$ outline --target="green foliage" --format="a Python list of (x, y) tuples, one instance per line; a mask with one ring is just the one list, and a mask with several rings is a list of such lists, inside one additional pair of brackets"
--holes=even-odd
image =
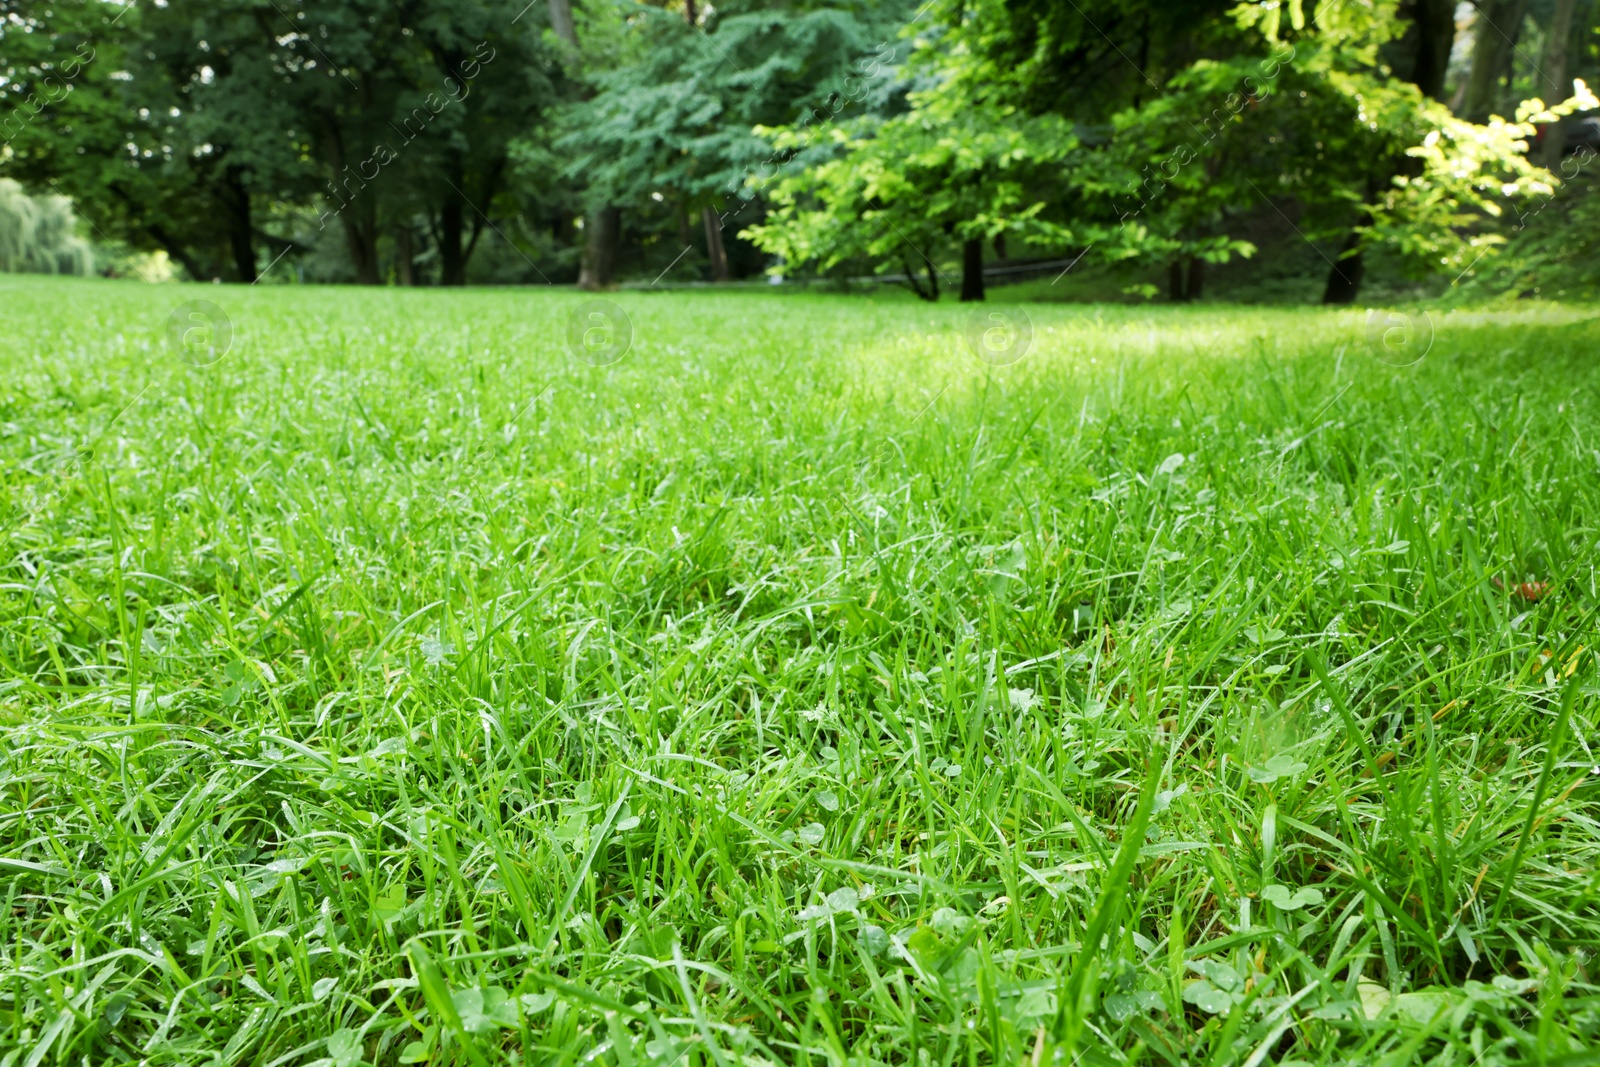
[(437, 247), (439, 278), (444, 284), (464, 283), (467, 263), (483, 238), (502, 240), (488, 229), (496, 199), (507, 193), (510, 143), (543, 118), (561, 79), (538, 21), (547, 16), (513, 0), (434, 0), (416, 5), (386, 0), (349, 0), (341, 4), (294, 9), (293, 21), (301, 30), (276, 40), (272, 63), (280, 73), (289, 114), (288, 132), (315, 171), (318, 230), (334, 226), (345, 234), (359, 280), (377, 282), (379, 238), (401, 230), (431, 235)]
[[(263, 260), (310, 244), (319, 230), (333, 224), (346, 241), (358, 277), (377, 281), (377, 241), (399, 227), (435, 234), (443, 281), (459, 281), (508, 174), (507, 148), (540, 114), (552, 92), (552, 73), (532, 16), (519, 22), (512, 0), (402, 4), (384, 0), (350, 0), (311, 7), (268, 0), (180, 0), (124, 10), (91, 0), (66, 0), (29, 18), (29, 29), (0, 39), (0, 62), (13, 69), (26, 65), (39, 81), (12, 81), (0, 102), (0, 123), (15, 131), (7, 167), (26, 183), (53, 183), (74, 198), (101, 232), (136, 248), (165, 250), (197, 280), (220, 275), (252, 281)], [(265, 231), (263, 221), (296, 213), (288, 233)], [(45, 87), (65, 78), (67, 88), (52, 94)], [(35, 117), (27, 101), (47, 98)]]
[(1501, 295), (1552, 298), (1595, 298), (1600, 292), (1600, 194), (1593, 172), (1595, 156), (1586, 150), (1565, 159), (1556, 171), (1563, 181), (1547, 196), (1531, 198), (1517, 214), (1503, 217), (1500, 232), (1507, 241), (1503, 253), (1471, 268), (1462, 276), (1462, 297), (1476, 301), (1492, 300)]
[(1231, 218), (1262, 198), (1257, 180), (1282, 163), (1293, 109), (1293, 48), (1263, 57), (1241, 56), (1228, 60), (1201, 60), (1172, 78), (1165, 92), (1144, 105), (1121, 111), (1111, 117), (1111, 137), (1095, 151), (1084, 155), (1072, 180), (1074, 237), (1106, 260), (1197, 258), (1216, 263), (1255, 252), (1251, 244), (1228, 234)]
[(1012, 234), (1026, 241), (1060, 241), (1061, 229), (1040, 216), (1046, 206), (1039, 193), (1077, 145), (1070, 127), (1057, 117), (1027, 117), (1010, 108), (972, 106), (941, 93), (912, 93), (912, 111), (887, 119), (869, 117), (829, 127), (815, 140), (811, 129), (772, 131), (772, 145), (781, 154), (807, 149), (814, 158), (824, 146), (837, 150), (837, 158), (814, 163), (778, 180), (769, 190), (774, 207), (769, 220), (746, 231), (751, 240), (797, 267), (815, 263), (822, 271), (849, 260), (868, 258), (884, 269), (897, 265), (909, 276), (925, 270), (936, 294), (939, 270), (952, 242)]
[(9, 179), (0, 179), (0, 271), (87, 275), (94, 272), (94, 256), (88, 242), (77, 234), (77, 221), (68, 198), (60, 196), (29, 197), (18, 183)]
[(864, 73), (869, 58), (891, 50), (900, 5), (759, 7), (721, 4), (707, 25), (690, 27), (682, 15), (648, 7), (636, 10), (628, 24), (628, 63), (595, 74), (596, 95), (572, 108), (564, 120), (570, 129), (557, 144), (565, 152), (568, 177), (586, 181), (595, 201), (647, 207), (652, 193), (665, 194), (691, 208), (724, 205), (742, 190), (748, 174), (771, 153), (753, 127), (787, 125), (806, 115), (808, 122), (853, 106), (858, 112), (872, 76)]
[[(1572, 98), (1548, 109), (1539, 99), (1524, 103), (1511, 123), (1494, 116), (1486, 125), (1468, 122), (1396, 77), (1378, 61), (1379, 49), (1402, 34), (1405, 24), (1392, 0), (1320, 7), (1314, 28), (1299, 3), (1242, 4), (1234, 12), (1242, 25), (1256, 28), (1270, 41), (1283, 36), (1294, 40), (1251, 75), (1239, 64), (1202, 61), (1177, 78), (1162, 98), (1118, 118), (1112, 153), (1125, 152), (1128, 144), (1170, 145), (1175, 117), (1198, 131), (1207, 100), (1224, 102), (1231, 138), (1207, 137), (1214, 149), (1198, 177), (1170, 182), (1175, 195), (1159, 213), (1169, 231), (1193, 232), (1196, 220), (1216, 228), (1225, 214), (1272, 196), (1293, 195), (1307, 211), (1307, 238), (1332, 237), (1355, 221), (1357, 238), (1348, 253), (1376, 242), (1397, 253), (1418, 273), (1457, 274), (1502, 241), (1492, 224), (1509, 208), (1550, 194), (1550, 176), (1525, 157), (1536, 124), (1600, 104), (1579, 80)], [(1183, 160), (1181, 152), (1166, 157), (1166, 166)]]
[[(1418, 274), (1457, 274), (1502, 241), (1493, 222), (1509, 208), (1549, 194), (1549, 176), (1524, 156), (1536, 123), (1597, 104), (1579, 81), (1575, 97), (1553, 109), (1531, 100), (1510, 122), (1466, 123), (1382, 66), (1379, 52), (1406, 29), (1394, 2), (1331, 5), (1312, 22), (1301, 5), (1245, 4), (1233, 9), (1233, 35), (1215, 23), (1219, 11), (1188, 11), (1199, 38), (1217, 41), (1225, 55), (1171, 67), (1181, 47), (1157, 56), (1167, 78), (1101, 84), (1084, 93), (1028, 97), (1029, 87), (1074, 85), (1094, 77), (1092, 30), (1131, 67), (1126, 51), (1086, 13), (982, 2), (953, 10), (943, 33), (923, 33), (913, 69), (934, 86), (912, 94), (910, 114), (851, 122), (829, 131), (830, 155), (812, 147), (804, 170), (784, 177), (772, 191), (779, 210), (749, 235), (796, 266), (868, 259), (884, 270), (943, 263), (948, 240), (1014, 231), (1026, 241), (1055, 250), (1078, 248), (1111, 262), (1198, 259), (1219, 263), (1255, 249), (1236, 233), (1241, 219), (1285, 200), (1300, 206), (1305, 239), (1342, 241), (1347, 256), (1378, 242)], [(802, 130), (769, 134), (783, 152), (808, 147)]]
[(619, 207), (646, 250), (660, 242), (660, 261), (650, 273), (681, 261), (689, 236), (707, 214), (726, 232), (733, 257), (751, 271), (761, 262), (748, 245), (731, 240), (743, 226), (761, 220), (766, 204), (754, 192), (750, 178), (785, 167), (754, 129), (792, 124), (824, 126), (892, 108), (903, 90), (891, 75), (901, 50), (894, 37), (912, 11), (910, 0), (889, 3), (718, 4), (695, 26), (681, 13), (628, 2), (594, 6), (580, 34), (587, 92), (563, 110), (555, 128), (518, 145), (518, 161), (527, 180), (576, 189), (575, 203), (590, 210)]
[[(174, 0), (148, 5), (0, 0), (0, 167), (32, 193), (67, 194), (106, 244), (168, 254), (191, 278), (248, 280), (285, 258), (313, 280), (463, 284), (469, 276), (540, 283), (570, 280), (583, 242), (598, 280), (605, 261), (654, 280), (695, 250), (702, 224), (755, 242), (729, 240), (734, 272), (892, 272), (930, 296), (958, 246), (988, 240), (1038, 256), (1088, 256), (1108, 273), (1254, 255), (1265, 217), (1346, 258), (1377, 246), (1412, 274), (1456, 277), (1487, 261), (1508, 235), (1505, 221), (1547, 201), (1554, 182), (1526, 159), (1529, 136), (1556, 115), (1589, 106), (1584, 90), (1557, 108), (1531, 102), (1506, 121), (1462, 122), (1444, 105), (1446, 77), (1416, 72), (1450, 38), (1441, 0), (1343, 0), (1337, 3), (1213, 0), (914, 0), (704, 4), (598, 0), (575, 8), (576, 35), (556, 36), (552, 7), (509, 0)], [(1571, 74), (1595, 74), (1594, 27), (1579, 20), (1569, 61), (1540, 56)], [(1536, 73), (1519, 69), (1474, 82), (1516, 92)], [(1529, 8), (1528, 30), (1548, 34), (1558, 15), (1548, 3)]]
[(1397, 176), (1394, 189), (1374, 210), (1373, 234), (1419, 260), (1437, 262), (1437, 269), (1459, 274), (1506, 240), (1493, 224), (1510, 210), (1518, 218), (1551, 196), (1556, 178), (1524, 156), (1537, 123), (1549, 123), (1572, 111), (1600, 107), (1600, 101), (1579, 81), (1571, 98), (1547, 109), (1537, 98), (1523, 103), (1510, 123), (1494, 115), (1485, 126), (1458, 119), (1437, 103), (1426, 105), (1427, 134), (1406, 153), (1421, 162), (1420, 174)]
[(1102, 127), (1112, 114), (1161, 94), (1170, 79), (1203, 57), (1222, 57), (1239, 51), (1245, 36), (1229, 13), (1231, 0), (1077, 0), (1067, 5), (1048, 0), (935, 0), (929, 18), (950, 28), (950, 45), (943, 59), (960, 95), (971, 99), (1016, 106), (1034, 114), (1053, 113), (1093, 127)]

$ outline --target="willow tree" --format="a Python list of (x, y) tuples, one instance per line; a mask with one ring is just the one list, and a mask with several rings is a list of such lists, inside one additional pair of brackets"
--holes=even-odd
[(89, 244), (77, 234), (77, 219), (67, 198), (59, 195), (29, 196), (18, 182), (0, 178), (0, 271), (84, 275), (93, 274), (94, 258)]

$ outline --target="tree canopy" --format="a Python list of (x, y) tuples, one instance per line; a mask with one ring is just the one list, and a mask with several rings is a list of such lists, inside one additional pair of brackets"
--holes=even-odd
[(94, 0), (0, 0), (0, 174), (17, 184), (6, 202), (44, 204), (108, 271), (127, 253), (162, 253), (193, 279), (394, 283), (676, 281), (867, 276), (903, 283), (926, 298), (982, 299), (985, 274), (1067, 262), (1120, 278), (1130, 298), (1200, 299), (1211, 268), (1308, 247), (1325, 263), (1324, 301), (1356, 300), (1374, 253), (1388, 271), (1418, 280), (1458, 275), (1502, 250), (1559, 264), (1560, 250), (1535, 251), (1519, 220), (1553, 198), (1582, 215), (1595, 125), (1582, 122), (1600, 55), (1591, 0), (1489, 0), (1462, 20), (1444, 0), (1091, 0), (1065, 5), (1036, 0), (786, 0), (777, 4), (582, 0), (528, 5), (522, 0), (172, 0), (146, 6)]

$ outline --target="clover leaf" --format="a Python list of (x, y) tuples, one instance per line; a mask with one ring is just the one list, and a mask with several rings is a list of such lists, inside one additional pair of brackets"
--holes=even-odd
[(1314, 907), (1323, 904), (1324, 897), (1320, 889), (1313, 887), (1305, 887), (1292, 891), (1288, 887), (1278, 884), (1265, 886), (1261, 892), (1261, 897), (1282, 910), (1291, 911), (1309, 906)]
[(1291, 778), (1307, 770), (1308, 764), (1297, 761), (1287, 754), (1280, 754), (1270, 758), (1264, 766), (1248, 768), (1249, 777), (1255, 782), (1265, 784), (1276, 781), (1281, 778)]

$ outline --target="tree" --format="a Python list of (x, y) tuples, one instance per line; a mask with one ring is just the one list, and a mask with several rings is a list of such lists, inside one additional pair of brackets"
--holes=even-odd
[[(1314, 78), (1317, 92), (1332, 105), (1332, 121), (1318, 128), (1330, 148), (1326, 172), (1346, 187), (1343, 194), (1359, 212), (1329, 276), (1324, 303), (1353, 303), (1362, 279), (1362, 252), (1373, 240), (1382, 240), (1418, 271), (1462, 270), (1504, 239), (1481, 231), (1483, 223), (1497, 218), (1521, 199), (1549, 194), (1551, 177), (1525, 158), (1534, 125), (1593, 103), (1586, 90), (1552, 110), (1536, 99), (1518, 108), (1513, 123), (1492, 116), (1487, 123), (1458, 118), (1420, 86), (1395, 77), (1374, 59), (1384, 45), (1400, 38), (1406, 28), (1388, 4), (1319, 7), (1320, 26), (1307, 24), (1297, 45), (1303, 57), (1296, 65)], [(1270, 37), (1278, 26), (1267, 22), (1265, 5), (1246, 14), (1250, 21)]]
[(77, 232), (77, 220), (66, 197), (57, 195), (30, 197), (14, 179), (0, 179), (0, 271), (88, 275), (93, 273), (94, 257), (88, 243)]
[(303, 198), (311, 189), (311, 175), (292, 135), (294, 116), (263, 22), (267, 10), (256, 5), (205, 0), (171, 0), (144, 13), (132, 58), (132, 85), (145, 88), (140, 115), (162, 147), (163, 167), (177, 178), (175, 184), (195, 189), (213, 219), (219, 221), (234, 279), (248, 283), (257, 280), (259, 239), (281, 251), (287, 241), (262, 232), (257, 224), (259, 202)]
[[(775, 207), (769, 220), (745, 232), (759, 246), (795, 266), (813, 263), (824, 271), (848, 260), (867, 259), (882, 273), (901, 268), (903, 282), (925, 300), (938, 300), (945, 254), (952, 243), (961, 248), (964, 272), (962, 299), (983, 299), (981, 242), (1005, 235), (1025, 241), (1060, 241), (1065, 233), (1041, 217), (1053, 169), (1060, 166), (1078, 144), (1068, 124), (1055, 116), (1024, 116), (1002, 106), (970, 107), (953, 94), (913, 94), (911, 112), (888, 118), (867, 117), (824, 130), (823, 145), (809, 147), (812, 157), (831, 147), (835, 157), (799, 168), (768, 188)], [(772, 132), (774, 147), (783, 153), (800, 151), (807, 131), (789, 130)]]
[(275, 62), (293, 109), (291, 134), (322, 180), (319, 226), (337, 221), (344, 231), (359, 282), (380, 282), (379, 237), (420, 208), (439, 248), (442, 284), (463, 285), (468, 263), (508, 176), (510, 144), (552, 103), (552, 56), (544, 49), (534, 22), (511, 0), (344, 0), (312, 6), (244, 1), (257, 13), (265, 34), (277, 30)]
[(1457, 5), (1456, 0), (1402, 0), (1396, 14), (1403, 27), (1401, 34), (1384, 56), (1399, 77), (1416, 85), (1423, 94), (1437, 100), (1444, 100), (1450, 58), (1456, 34), (1455, 14)]
[[(1570, 89), (1568, 78), (1568, 60), (1578, 4), (1576, 0), (1556, 0), (1547, 31), (1545, 45), (1540, 66), (1540, 91), (1543, 98), (1552, 101), (1564, 99)], [(1564, 142), (1562, 123), (1557, 122), (1544, 129), (1540, 145), (1539, 162), (1549, 170), (1556, 170), (1562, 157)]]
[(809, 115), (814, 121), (831, 122), (835, 114), (874, 105), (883, 86), (869, 86), (857, 70), (863, 57), (891, 50), (888, 42), (909, 4), (847, 7), (788, 5), (762, 7), (737, 1), (692, 25), (684, 16), (648, 8), (638, 11), (628, 27), (622, 47), (624, 58), (614, 69), (593, 73), (594, 96), (569, 108), (558, 148), (568, 155), (567, 175), (587, 184), (591, 201), (625, 206), (636, 219), (654, 218), (681, 231), (691, 217), (701, 218), (713, 277), (725, 277), (731, 268), (722, 253), (725, 229), (755, 220), (760, 211), (746, 179), (771, 163), (771, 147), (752, 133), (753, 126), (784, 126)]
[(1154, 260), (1168, 262), (1170, 298), (1176, 302), (1200, 298), (1206, 265), (1254, 254), (1254, 246), (1229, 234), (1230, 219), (1259, 204), (1263, 195), (1256, 180), (1280, 167), (1294, 150), (1290, 142), (1304, 98), (1297, 97), (1292, 48), (1264, 56), (1239, 56), (1226, 60), (1199, 60), (1167, 81), (1162, 94), (1112, 116), (1110, 138), (1079, 160), (1066, 196), (1077, 240), (1107, 261)]
[(1554, 176), (1527, 158), (1528, 145), (1538, 126), (1556, 121), (1572, 112), (1600, 107), (1600, 101), (1578, 80), (1572, 97), (1550, 108), (1537, 98), (1521, 104), (1510, 123), (1496, 118), (1481, 126), (1456, 117), (1440, 105), (1427, 103), (1420, 112), (1429, 129), (1420, 142), (1407, 150), (1419, 163), (1418, 173), (1397, 178), (1392, 189), (1372, 208), (1371, 236), (1392, 245), (1418, 266), (1460, 274), (1507, 242), (1504, 234), (1496, 231), (1495, 223), (1541, 209), (1553, 193)]
[[(583, 237), (584, 243), (580, 259), (579, 288), (592, 291), (607, 288), (612, 283), (615, 255), (620, 219), (619, 209), (611, 203), (602, 203), (588, 211), (584, 219)], [(569, 0), (549, 0), (551, 30), (565, 48), (564, 63), (576, 73), (581, 73), (583, 57)]]
[[(28, 22), (32, 32), (6, 35), (7, 52), (69, 57), (82, 45), (96, 61), (80, 63), (69, 88), (45, 105), (46, 120), (19, 124), (10, 167), (30, 184), (56, 183), (76, 199), (102, 233), (142, 247), (162, 247), (196, 279), (225, 274), (242, 281), (255, 281), (260, 242), (278, 255), (299, 246), (259, 227), (263, 209), (288, 204), (313, 208), (319, 228), (341, 227), (358, 282), (381, 282), (379, 241), (387, 232), (411, 233), (413, 217), (424, 217), (438, 249), (442, 282), (459, 285), (509, 173), (508, 146), (553, 102), (550, 63), (531, 17), (521, 20), (514, 0), (332, 0), (312, 6), (277, 0), (176, 0), (119, 12), (93, 0), (67, 0)], [(55, 70), (41, 58), (25, 67), (44, 80)], [(37, 98), (26, 81), (5, 88)]]
[(139, 249), (164, 250), (194, 278), (210, 278), (224, 271), (227, 230), (219, 230), (213, 162), (192, 154), (200, 142), (172, 138), (173, 130), (185, 116), (182, 97), (147, 49), (142, 11), (81, 0), (67, 0), (50, 8), (12, 6), (0, 15), (11, 28), (0, 39), (0, 61), (8, 75), (0, 90), (0, 127), (6, 132), (5, 169), (29, 187), (70, 196), (98, 235)]
[(1502, 109), (1505, 93), (1504, 84), (1511, 74), (1513, 58), (1526, 14), (1529, 0), (1480, 0), (1473, 26), (1474, 35), (1470, 72), (1465, 86), (1461, 114), (1477, 124), (1487, 121), (1491, 113)]
[[(441, 281), (447, 285), (465, 284), (467, 262), (490, 221), (487, 214), (508, 180), (510, 144), (529, 126), (539, 121), (554, 97), (548, 57), (532, 31), (501, 33), (507, 16), (514, 17), (511, 4), (484, 4), (474, 7), (451, 3), (439, 5), (449, 18), (433, 16), (419, 20), (418, 31), (434, 63), (432, 72), (449, 98), (459, 85), (461, 107), (450, 111), (430, 132), (437, 138), (441, 185), (433, 185), (439, 206), (438, 242), (441, 252)], [(463, 245), (464, 231), (471, 234)]]
[(1200, 58), (1215, 58), (1239, 51), (1244, 37), (1229, 14), (1235, 0), (1085, 0), (1064, 5), (1052, 0), (944, 0), (936, 10), (947, 32), (940, 64), (954, 91), (968, 99), (1014, 106), (1030, 114), (1055, 114), (1081, 124), (1104, 125), (1117, 112), (1146, 103), (1161, 92), (1167, 80)]

